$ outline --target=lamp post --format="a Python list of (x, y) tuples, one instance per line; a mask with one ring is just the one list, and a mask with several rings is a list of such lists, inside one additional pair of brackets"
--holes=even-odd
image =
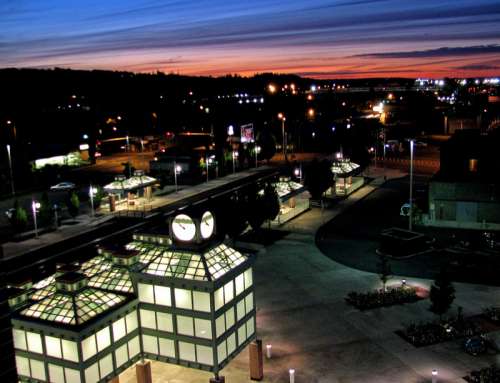
[(38, 234), (37, 219), (37, 210), (40, 208), (41, 204), (32, 198), (32, 211), (34, 222), (35, 237), (38, 238)]
[(433, 369), (431, 374), (432, 378), (432, 383), (437, 383), (437, 381), (438, 371), (435, 369)]
[(89, 189), (89, 194), (91, 205), (91, 216), (93, 217), (95, 216), (94, 199), (94, 194), (98, 193), (97, 192), (97, 188), (94, 188), (91, 183)]
[(11, 154), (11, 148), (10, 144), (7, 144), (6, 147), (7, 152), (8, 156), (9, 170), (10, 174), (11, 192), (13, 196), (15, 195), (15, 191), (13, 173), (12, 163)]
[(181, 170), (182, 170), (181, 166), (176, 164), (176, 161), (174, 161), (174, 172), (175, 190), (176, 194), (178, 191), (177, 175), (180, 174)]
[(127, 135), (126, 138), (127, 147), (128, 163), (128, 168), (129, 178), (131, 178), (131, 165), (130, 148), (129, 139), (129, 135)]
[(206, 171), (206, 182), (210, 181), (209, 180), (209, 160), (208, 155), (207, 153), (205, 157)]
[(286, 161), (286, 144), (285, 125), (286, 118), (284, 114), (282, 113), (278, 113), (278, 118), (281, 119), (282, 123), (282, 140), (284, 160)]
[(258, 154), (260, 153), (261, 149), (261, 147), (257, 145), (255, 145), (255, 150), (254, 148), (255, 154), (255, 166), (257, 169), (258, 165)]
[(410, 140), (410, 175), (409, 196), (409, 203), (410, 207), (409, 212), (409, 226), (408, 226), (410, 231), (412, 230), (413, 220), (413, 168), (414, 146), (414, 139)]
[(238, 156), (238, 152), (233, 150), (232, 155), (233, 172), (234, 175), (235, 172), (235, 161)]

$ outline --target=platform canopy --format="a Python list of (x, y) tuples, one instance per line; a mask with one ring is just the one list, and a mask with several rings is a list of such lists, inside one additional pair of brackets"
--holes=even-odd
[(114, 193), (119, 193), (128, 192), (157, 184), (158, 180), (155, 178), (145, 175), (143, 171), (135, 171), (133, 176), (128, 179), (123, 176), (117, 176), (114, 181), (108, 184), (103, 187), (107, 192)]
[(357, 173), (360, 169), (360, 165), (350, 161), (350, 159), (346, 158), (336, 159), (333, 163), (331, 169), (332, 173), (337, 176), (342, 177), (346, 177), (351, 176)]

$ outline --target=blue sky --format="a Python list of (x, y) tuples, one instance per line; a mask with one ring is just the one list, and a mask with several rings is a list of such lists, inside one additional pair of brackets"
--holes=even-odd
[(229, 73), (250, 74), (267, 71), (301, 74), (316, 77), (372, 77), (387, 76), (424, 77), (497, 75), (500, 71), (500, 2), (489, 0), (351, 0), (326, 1), (310, 0), (201, 1), (109, 0), (0, 0), (0, 67), (66, 67), (82, 69), (111, 69), (149, 72), (158, 70), (185, 74), (218, 75)]

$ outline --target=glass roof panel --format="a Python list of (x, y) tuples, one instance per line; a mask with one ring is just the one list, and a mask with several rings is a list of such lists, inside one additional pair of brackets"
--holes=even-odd
[(114, 267), (109, 270), (103, 272), (94, 276), (90, 279), (88, 284), (89, 286), (106, 290), (128, 293), (133, 293), (133, 286), (128, 271), (124, 268), (118, 267)]
[(225, 244), (221, 244), (204, 254), (208, 270), (213, 279), (219, 278), (229, 271), (245, 261), (247, 257), (235, 250), (226, 246)]
[(303, 188), (303, 185), (299, 183), (292, 181), (281, 181), (274, 184), (275, 186), (276, 191), (279, 197), (282, 197), (295, 191), (301, 188)]
[(360, 165), (350, 161), (349, 159), (340, 159), (335, 161), (334, 161), (332, 166), (331, 169), (334, 174), (347, 174), (359, 168), (361, 166)]
[(104, 271), (110, 270), (113, 264), (109, 261), (106, 257), (102, 256), (97, 256), (81, 264), (81, 270), (86, 276), (90, 278)]
[(151, 261), (144, 272), (150, 274), (168, 277), (196, 280), (208, 280), (200, 254), (198, 254), (186, 251), (168, 250), (165, 246), (163, 249), (162, 254)]
[(28, 317), (49, 321), (73, 325), (81, 324), (106, 311), (112, 307), (126, 300), (126, 297), (112, 293), (89, 288), (82, 291), (74, 296), (67, 294), (57, 293), (38, 302), (21, 311), (21, 315)]

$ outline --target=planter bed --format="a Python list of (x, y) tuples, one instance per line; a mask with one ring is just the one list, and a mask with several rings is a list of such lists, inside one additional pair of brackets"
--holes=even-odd
[(381, 290), (359, 293), (354, 291), (349, 293), (345, 299), (347, 303), (361, 310), (365, 310), (396, 305), (415, 302), (419, 300), (423, 299), (417, 292), (417, 288), (406, 286), (402, 286), (400, 287), (390, 288), (385, 291)]
[(470, 383), (500, 383), (500, 368), (495, 366), (491, 366), (482, 369), (473, 371), (463, 379)]
[(409, 343), (416, 347), (421, 347), (428, 346), (452, 340), (456, 340), (471, 336), (480, 335), (478, 334), (484, 333), (484, 328), (477, 321), (470, 319), (464, 319), (460, 320), (452, 319), (442, 323), (437, 321), (433, 322), (413, 324), (408, 325), (405, 329), (396, 331), (396, 334), (403, 338)]

